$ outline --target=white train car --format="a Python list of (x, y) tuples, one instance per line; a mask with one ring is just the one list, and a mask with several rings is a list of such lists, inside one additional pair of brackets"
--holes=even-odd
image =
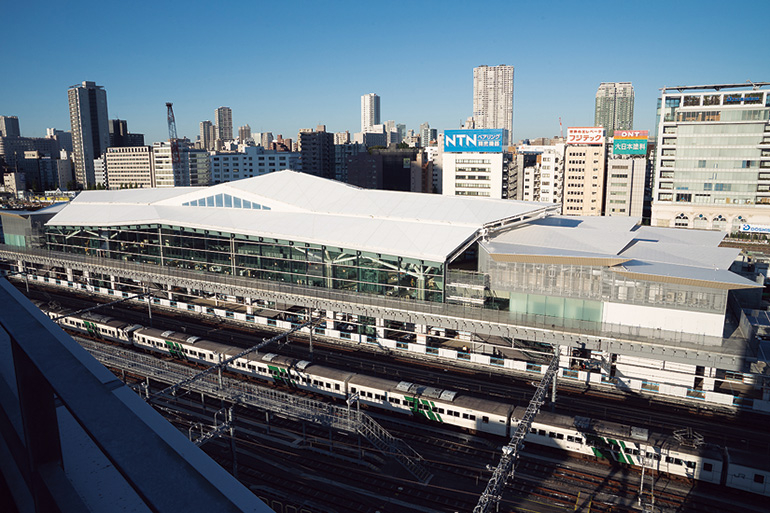
[(731, 488), (747, 491), (766, 496), (770, 496), (770, 464), (766, 456), (755, 452), (730, 448), (726, 452), (726, 458), (728, 462), (728, 468), (725, 474), (725, 485)]
[[(566, 416), (543, 411), (536, 418), (526, 438), (527, 442), (639, 468), (642, 464), (655, 471), (717, 484), (770, 497), (770, 466), (762, 454), (732, 449), (724, 453), (713, 448), (694, 448), (683, 446), (671, 436), (649, 433), (646, 429), (582, 417)], [(230, 366), (232, 370), (263, 379), (341, 399), (357, 394), (361, 404), (386, 410), (422, 416), (429, 421), (456, 426), (470, 430), (508, 437), (524, 414), (525, 408), (413, 383), (373, 377), (315, 364), (304, 360), (269, 353), (264, 355), (250, 354), (236, 360)], [(87, 313), (63, 318), (57, 321), (64, 327), (100, 338), (133, 344), (141, 348), (200, 363), (215, 364), (241, 352), (239, 348), (168, 330), (142, 327), (97, 314)], [(61, 312), (46, 312), (56, 318)]]

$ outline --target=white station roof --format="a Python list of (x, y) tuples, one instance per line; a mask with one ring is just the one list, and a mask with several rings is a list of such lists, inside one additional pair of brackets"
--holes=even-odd
[[(299, 241), (441, 262), (487, 225), (545, 215), (552, 205), (530, 202), (460, 197), (364, 189), (294, 171), (286, 170), (252, 178), (206, 187), (104, 191), (85, 191), (48, 222), (48, 226), (121, 226), (141, 224), (163, 224)], [(232, 206), (189, 206), (184, 203), (201, 202), (218, 195), (228, 195)], [(234, 208), (236, 201), (239, 206), (250, 204), (253, 208)]]
[(639, 219), (626, 217), (588, 217), (553, 216), (542, 219), (535, 219), (513, 229), (494, 236), (482, 245), (494, 261), (505, 262), (579, 263), (585, 265), (606, 266), (619, 273), (653, 280), (720, 288), (751, 288), (759, 285), (730, 271), (729, 267), (740, 253), (739, 249), (717, 247), (726, 234), (724, 232), (639, 226)]

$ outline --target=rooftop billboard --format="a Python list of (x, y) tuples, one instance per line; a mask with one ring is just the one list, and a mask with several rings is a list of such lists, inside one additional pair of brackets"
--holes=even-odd
[(623, 130), (614, 132), (613, 145), (613, 154), (618, 155), (646, 155), (647, 151), (648, 131)]
[(444, 152), (492, 152), (501, 153), (507, 144), (506, 129), (479, 129), (475, 130), (444, 130)]
[(599, 145), (604, 143), (604, 139), (605, 129), (602, 127), (569, 127), (567, 135), (567, 144), (580, 144)]

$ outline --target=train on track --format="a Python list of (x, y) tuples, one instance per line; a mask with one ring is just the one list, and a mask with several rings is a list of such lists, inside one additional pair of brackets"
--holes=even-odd
[[(770, 496), (770, 467), (768, 455), (740, 449), (703, 444), (695, 447), (672, 435), (652, 432), (647, 429), (584, 417), (576, 417), (541, 411), (531, 426), (526, 442), (623, 465), (655, 471)], [(456, 426), (471, 431), (509, 437), (516, 428), (526, 409), (512, 404), (410, 382), (387, 379), (318, 364), (272, 353), (251, 353), (230, 363), (232, 371), (263, 380), (344, 400), (357, 400), (359, 404), (378, 409), (424, 417), (427, 421)], [(61, 318), (57, 322), (64, 328), (201, 364), (215, 364), (241, 352), (241, 348), (174, 331), (146, 327), (93, 313), (85, 313)], [(67, 312), (47, 310), (46, 305), (38, 303), (41, 309), (54, 320)]]

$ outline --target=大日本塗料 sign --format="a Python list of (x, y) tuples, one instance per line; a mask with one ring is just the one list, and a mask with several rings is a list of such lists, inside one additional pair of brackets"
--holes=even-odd
[(618, 155), (646, 155), (647, 151), (648, 131), (623, 130), (614, 132), (613, 143), (613, 154)]

